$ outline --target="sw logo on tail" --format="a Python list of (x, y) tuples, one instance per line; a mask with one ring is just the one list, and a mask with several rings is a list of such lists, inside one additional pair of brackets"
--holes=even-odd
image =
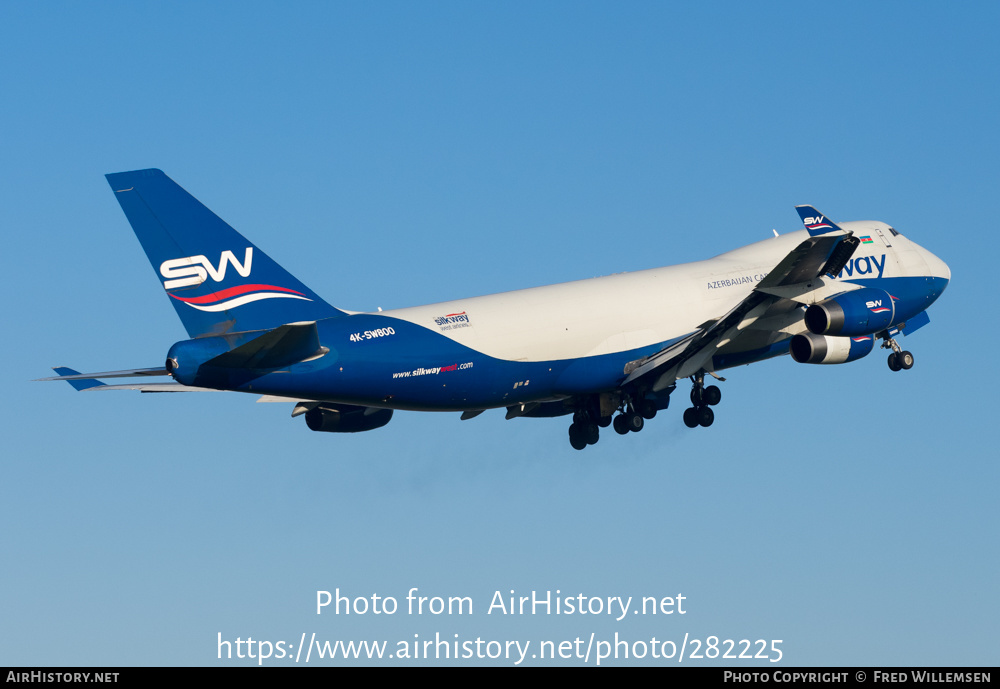
[[(252, 265), (253, 247), (247, 247), (242, 265), (237, 260), (233, 252), (228, 250), (222, 252), (218, 269), (203, 255), (165, 261), (160, 266), (159, 272), (162, 276), (169, 279), (163, 285), (167, 291), (200, 285), (210, 276), (214, 282), (223, 282), (226, 277), (227, 266), (231, 264), (239, 276), (246, 278), (250, 276)], [(221, 312), (256, 301), (267, 299), (282, 298), (299, 299), (309, 301), (303, 294), (294, 290), (273, 285), (255, 284), (243, 284), (205, 295), (193, 297), (184, 297), (170, 293), (171, 297), (197, 310), (208, 312)]]
[(242, 265), (238, 262), (233, 252), (229, 250), (223, 251), (221, 255), (218, 270), (206, 256), (200, 255), (165, 261), (160, 265), (159, 272), (165, 278), (169, 278), (163, 285), (165, 290), (169, 290), (198, 285), (206, 281), (210, 275), (215, 282), (222, 282), (225, 278), (228, 264), (232, 264), (237, 273), (244, 278), (249, 277), (252, 267), (252, 259), (253, 251), (252, 247), (247, 247)]
[[(464, 421), (491, 409), (504, 409), (506, 418), (572, 416), (568, 439), (576, 450), (597, 442), (602, 428), (612, 425), (619, 435), (640, 431), (658, 412), (667, 409), (679, 380), (691, 380), (690, 403), (682, 415), (687, 427), (711, 426), (722, 395), (719, 387), (704, 382), (724, 369), (787, 354), (798, 363), (838, 364), (866, 357), (880, 338), (892, 371), (911, 368), (914, 358), (895, 341), (929, 322), (925, 309), (940, 296), (951, 278), (946, 264), (881, 221), (833, 222), (810, 206), (796, 207), (806, 229), (767, 239), (704, 261), (506, 293), (374, 313), (353, 313), (332, 307), (160, 171), (142, 170), (106, 176), (189, 336), (170, 347), (163, 367), (85, 374), (59, 367), (56, 378), (84, 391), (129, 389), (147, 392), (221, 390), (262, 394), (273, 400), (296, 402), (292, 416), (304, 415), (309, 429), (326, 432), (360, 432), (386, 425), (396, 410), (459, 412)], [(106, 384), (98, 379), (170, 376), (171, 382)], [(874, 234), (893, 237), (876, 256), (867, 246)]]

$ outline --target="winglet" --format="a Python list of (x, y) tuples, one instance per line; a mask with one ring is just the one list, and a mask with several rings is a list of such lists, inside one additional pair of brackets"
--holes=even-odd
[(813, 207), (809, 205), (800, 205), (795, 207), (811, 237), (832, 232), (844, 232), (841, 228), (823, 215)]
[[(71, 379), (66, 381), (75, 389), (80, 391), (95, 387), (103, 386), (106, 384), (94, 379)], [(61, 376), (75, 376), (82, 375), (77, 371), (67, 367), (53, 367), (53, 370)]]

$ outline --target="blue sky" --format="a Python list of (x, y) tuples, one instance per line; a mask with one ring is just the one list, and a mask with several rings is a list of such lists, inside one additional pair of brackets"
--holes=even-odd
[[(715, 3), (502, 3), (273, 4), (6, 3), (0, 8), (2, 211), (6, 335), (3, 339), (4, 480), (0, 486), (0, 663), (19, 665), (215, 665), (218, 635), (297, 643), (304, 632), (325, 639), (449, 639), (520, 640), (692, 638), (779, 639), (788, 665), (994, 665), (998, 663), (996, 381), (995, 234), (990, 214), (998, 187), (996, 3)], [(835, 220), (882, 219), (949, 262), (954, 278), (925, 327), (903, 343), (917, 358), (914, 370), (892, 375), (880, 353), (845, 366), (808, 367), (785, 358), (729, 371), (713, 428), (690, 431), (680, 419), (687, 390), (639, 434), (609, 438), (579, 454), (568, 446), (565, 419), (505, 421), (498, 411), (461, 423), (456, 415), (398, 413), (384, 430), (342, 437), (311, 432), (283, 406), (236, 395), (75, 394), (64, 384), (30, 382), (58, 364), (89, 370), (155, 366), (184, 334), (102, 175), (158, 166), (335, 306), (357, 310), (399, 307), (700, 259), (798, 227), (793, 205), (810, 202)], [(487, 616), (494, 591), (595, 596), (686, 596), (685, 616)], [(473, 616), (316, 616), (315, 591), (338, 588), (352, 596), (470, 596)]]

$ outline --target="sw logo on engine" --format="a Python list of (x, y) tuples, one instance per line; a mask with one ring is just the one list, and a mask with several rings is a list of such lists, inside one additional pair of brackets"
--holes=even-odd
[(238, 262), (232, 251), (226, 250), (221, 253), (219, 264), (217, 269), (206, 256), (201, 255), (169, 260), (162, 263), (159, 268), (160, 274), (165, 278), (170, 278), (163, 285), (166, 290), (199, 285), (207, 280), (210, 275), (215, 282), (222, 282), (225, 278), (227, 268), (230, 263), (241, 277), (249, 277), (251, 270), (253, 247), (246, 247), (245, 256), (242, 265)]
[(875, 300), (866, 302), (866, 307), (874, 313), (878, 314), (892, 311), (888, 307), (884, 307), (882, 300)]

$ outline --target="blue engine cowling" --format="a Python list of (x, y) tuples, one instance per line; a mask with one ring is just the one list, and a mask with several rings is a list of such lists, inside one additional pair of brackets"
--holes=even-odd
[(868, 335), (849, 337), (832, 337), (810, 333), (794, 335), (790, 344), (790, 354), (795, 361), (800, 363), (821, 364), (838, 364), (857, 360), (867, 355), (873, 350), (875, 339), (873, 335)]
[(894, 299), (885, 291), (873, 288), (863, 288), (858, 290), (847, 292), (809, 307), (805, 314), (805, 323), (810, 332), (819, 335), (859, 336), (876, 333), (890, 326), (893, 322), (895, 311)]
[(390, 421), (393, 414), (393, 409), (381, 409), (361, 406), (326, 403), (309, 410), (305, 415), (306, 423), (310, 430), (323, 432), (352, 433), (371, 430), (382, 427)]

